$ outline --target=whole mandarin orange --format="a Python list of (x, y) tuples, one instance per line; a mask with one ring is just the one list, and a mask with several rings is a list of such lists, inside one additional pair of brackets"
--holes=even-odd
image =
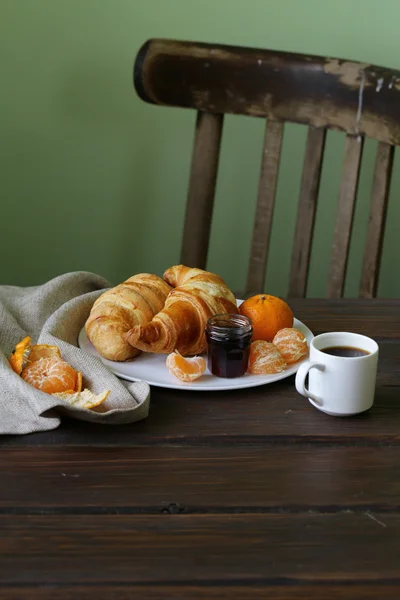
[(239, 310), (241, 314), (251, 319), (253, 328), (253, 341), (262, 340), (271, 342), (278, 331), (284, 328), (292, 327), (294, 319), (292, 310), (286, 302), (280, 298), (271, 295), (263, 294), (257, 294), (247, 299), (240, 305)]

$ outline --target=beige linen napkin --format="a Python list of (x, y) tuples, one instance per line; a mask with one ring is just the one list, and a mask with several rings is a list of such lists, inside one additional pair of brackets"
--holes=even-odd
[[(88, 317), (95, 299), (111, 285), (99, 275), (88, 272), (73, 272), (61, 275), (40, 286), (30, 287), (0, 286), (0, 434), (22, 434), (53, 429), (60, 425), (60, 417), (64, 414), (77, 419), (108, 424), (130, 423), (147, 417), (150, 399), (150, 388), (146, 382), (135, 382), (125, 385), (105, 367), (100, 359), (86, 353), (78, 347), (78, 335)], [(27, 335), (31, 335), (33, 343), (56, 345), (60, 349), (62, 358), (83, 374), (83, 386), (97, 394), (109, 388), (110, 394), (105, 402), (97, 408), (92, 410), (75, 407), (56, 397), (42, 392), (29, 385), (11, 369), (8, 359), (16, 344)]]

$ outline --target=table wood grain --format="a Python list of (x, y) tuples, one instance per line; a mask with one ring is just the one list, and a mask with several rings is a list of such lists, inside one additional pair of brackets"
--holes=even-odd
[(374, 337), (381, 346), (375, 404), (369, 412), (352, 418), (332, 418), (316, 410), (294, 390), (294, 377), (273, 384), (242, 390), (206, 393), (152, 388), (150, 416), (144, 421), (130, 425), (109, 427), (65, 419), (57, 430), (23, 436), (4, 436), (0, 440), (0, 599), (22, 600), (130, 598), (229, 599), (271, 598), (289, 600), (400, 598), (400, 300), (292, 300), (293, 312), (314, 331), (352, 330)]

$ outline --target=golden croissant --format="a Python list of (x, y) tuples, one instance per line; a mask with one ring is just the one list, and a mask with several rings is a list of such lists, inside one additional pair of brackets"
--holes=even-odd
[(174, 288), (169, 294), (162, 310), (147, 324), (137, 324), (126, 334), (125, 339), (134, 347), (146, 352), (163, 353), (168, 353), (178, 350), (184, 357), (205, 352), (207, 345), (205, 334), (205, 329), (208, 318), (216, 314), (238, 312), (235, 297), (222, 278), (212, 273), (200, 269), (177, 265), (166, 270), (163, 276), (167, 283)]
[(85, 327), (88, 338), (100, 354), (105, 358), (115, 361), (123, 361), (134, 357), (140, 352), (125, 340), (125, 334), (136, 325), (144, 326), (162, 309), (171, 288), (163, 279), (153, 274), (141, 273), (131, 277), (124, 282), (105, 292), (95, 301)]

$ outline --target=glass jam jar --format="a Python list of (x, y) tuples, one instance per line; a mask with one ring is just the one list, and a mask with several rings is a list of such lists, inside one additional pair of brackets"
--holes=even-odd
[(208, 368), (213, 375), (224, 378), (234, 378), (243, 376), (246, 373), (248, 365), (251, 340), (253, 331), (250, 319), (239, 314), (219, 314), (209, 318), (206, 327), (206, 337), (208, 344)]

